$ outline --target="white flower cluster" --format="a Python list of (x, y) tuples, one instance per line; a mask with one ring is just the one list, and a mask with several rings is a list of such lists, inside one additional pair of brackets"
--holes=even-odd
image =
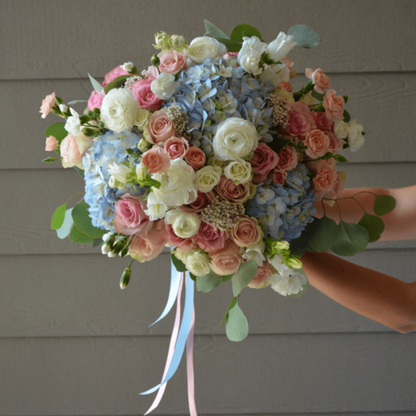
[(337, 136), (342, 139), (346, 139), (348, 136), (348, 142), (350, 146), (349, 149), (350, 151), (355, 152), (362, 146), (364, 145), (365, 139), (362, 133), (363, 131), (363, 126), (357, 123), (355, 119), (348, 123), (347, 123), (342, 120), (337, 121), (334, 126), (334, 129)]

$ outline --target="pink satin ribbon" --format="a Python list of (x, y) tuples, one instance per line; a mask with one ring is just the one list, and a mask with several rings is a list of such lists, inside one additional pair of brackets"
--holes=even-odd
[(194, 334), (195, 312), (195, 308), (193, 308), (192, 322), (189, 334), (187, 340), (186, 348), (187, 352), (186, 351), (187, 363), (187, 373), (188, 395), (188, 400), (189, 406), (190, 416), (197, 416), (197, 413), (195, 401), (194, 371), (193, 358), (193, 346)]

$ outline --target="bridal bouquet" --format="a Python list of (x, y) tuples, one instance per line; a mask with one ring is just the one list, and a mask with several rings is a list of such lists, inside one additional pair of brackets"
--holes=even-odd
[[(309, 285), (300, 258), (305, 250), (330, 251), (343, 255), (352, 255), (361, 251), (383, 231), (383, 222), (379, 217), (365, 213), (360, 224), (336, 223), (327, 217), (315, 218), (317, 201), (333, 205), (344, 187), (346, 173), (337, 170), (337, 162), (347, 162), (340, 150), (357, 151), (364, 143), (363, 127), (350, 117), (344, 107), (349, 97), (337, 95), (329, 79), (321, 69), (306, 69), (305, 74), (309, 81), (298, 91), (294, 91), (290, 81), (296, 76), (293, 62), (287, 56), (295, 46), (310, 48), (320, 43), (320, 37), (309, 27), (302, 25), (292, 26), (287, 35), (282, 32), (270, 43), (265, 42), (257, 29), (245, 24), (236, 27), (229, 36), (205, 20), (207, 34), (188, 43), (182, 35), (155, 34), (155, 46), (160, 52), (152, 56), (150, 68), (140, 70), (129, 61), (107, 73), (102, 84), (91, 78), (93, 90), (81, 115), (71, 107), (79, 101), (66, 104), (53, 93), (44, 99), (41, 109), (44, 118), (51, 111), (66, 121), (53, 124), (46, 129), (46, 150), (58, 152), (59, 158), (48, 157), (45, 162), (61, 160), (64, 168), (74, 167), (85, 179), (85, 196), (71, 209), (66, 203), (56, 209), (51, 224), (61, 238), (68, 236), (74, 243), (91, 243), (109, 257), (120, 256), (132, 259), (121, 276), (120, 287), (126, 287), (130, 278), (132, 261), (143, 262), (155, 260), (166, 246), (171, 248), (173, 266), (182, 274), (172, 273), (168, 304), (161, 318), (167, 313), (180, 293), (184, 278), (187, 282), (184, 316), (179, 333), (173, 336), (171, 360), (167, 365), (162, 383), (149, 393), (164, 385), (179, 363), (185, 343), (193, 332), (193, 284), (201, 291), (208, 292), (222, 283), (231, 281), (233, 298), (223, 320), (227, 335), (232, 341), (240, 341), (248, 335), (247, 321), (237, 302), (242, 288), (264, 288), (269, 286), (283, 296), (299, 297)], [(374, 210), (379, 216), (389, 212), (395, 205), (389, 197), (376, 196)]]

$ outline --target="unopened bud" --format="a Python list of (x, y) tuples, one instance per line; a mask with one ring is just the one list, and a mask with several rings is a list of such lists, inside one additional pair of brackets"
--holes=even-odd
[(61, 111), (62, 112), (64, 113), (65, 112), (69, 109), (68, 108), (65, 104), (61, 104), (60, 103), (59, 108)]
[(126, 246), (119, 252), (119, 256), (122, 258), (126, 256), (128, 254), (129, 250), (127, 246)]
[(293, 257), (291, 257), (286, 261), (286, 265), (291, 268), (294, 269), (298, 269), (302, 268), (302, 262), (300, 260)]
[(109, 255), (107, 254), (111, 251), (111, 247), (106, 244), (105, 244), (101, 246), (101, 250), (103, 255)]
[(127, 72), (130, 72), (134, 66), (132, 62), (126, 62), (128, 63), (123, 63), (125, 64), (121, 67)]
[(173, 47), (171, 48), (178, 50), (176, 51), (180, 51), (185, 47), (186, 43), (184, 36), (180, 35), (172, 35), (170, 39), (170, 45)]
[(131, 274), (131, 269), (129, 264), (123, 272), (121, 276), (119, 286), (120, 284), (120, 289), (122, 289), (126, 288), (130, 280)]
[(159, 57), (155, 54), (154, 54), (151, 59), (151, 64), (156, 67), (158, 67), (160, 65), (160, 61)]

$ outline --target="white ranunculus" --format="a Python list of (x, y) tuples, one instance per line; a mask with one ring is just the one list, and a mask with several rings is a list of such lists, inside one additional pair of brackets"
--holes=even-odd
[(170, 99), (177, 89), (180, 83), (175, 81), (175, 76), (169, 73), (160, 73), (156, 79), (152, 81), (151, 86), (152, 91), (159, 99), (166, 100)]
[(348, 142), (350, 146), (349, 149), (353, 152), (357, 151), (360, 147), (364, 144), (365, 140), (364, 136), (362, 134), (363, 130), (363, 126), (359, 124), (356, 123), (356, 120), (352, 120), (348, 125)]
[(346, 139), (348, 136), (348, 124), (342, 120), (339, 120), (335, 122), (334, 127), (334, 131), (337, 137), (341, 139)]
[(72, 108), (70, 108), (71, 116), (67, 118), (66, 123), (64, 127), (68, 132), (74, 136), (76, 136), (80, 133), (81, 129), (81, 124), (79, 114)]
[(155, 221), (155, 220), (164, 218), (166, 214), (167, 209), (168, 209), (167, 205), (162, 202), (158, 200), (154, 193), (155, 192), (150, 192), (147, 199), (147, 210), (145, 210), (145, 212), (149, 217), (151, 221)]
[(203, 63), (206, 57), (214, 59), (223, 55), (227, 52), (225, 45), (219, 42), (216, 39), (205, 36), (194, 38), (188, 48), (188, 56), (193, 62), (198, 63)]
[(283, 32), (280, 32), (276, 39), (268, 45), (266, 51), (269, 55), (271, 59), (275, 62), (281, 61), (290, 51), (292, 49), (296, 46), (296, 42), (293, 42), (293, 36), (287, 35)]
[(138, 109), (135, 120), (135, 126), (137, 126), (140, 131), (144, 131), (144, 130), (148, 123), (151, 117), (151, 113), (147, 110), (143, 109)]
[(265, 244), (264, 240), (263, 240), (259, 242), (259, 243), (246, 248), (246, 250), (242, 257), (248, 260), (255, 260), (258, 266), (262, 266), (264, 261), (265, 261), (265, 256), (263, 255), (265, 248)]
[(242, 47), (239, 52), (237, 58), (238, 62), (246, 72), (252, 73), (254, 75), (259, 75), (263, 69), (259, 67), (259, 63), (261, 59), (262, 54), (266, 51), (267, 45), (266, 43), (260, 41), (258, 37), (254, 36), (250, 38), (248, 37), (243, 37), (243, 43)]
[(204, 193), (210, 192), (219, 182), (221, 177), (222, 171), (221, 167), (217, 166), (206, 166), (196, 172), (196, 186), (198, 190)]
[(248, 155), (257, 148), (258, 144), (259, 136), (254, 125), (250, 121), (238, 118), (232, 117), (219, 124), (213, 140), (213, 147), (215, 155), (222, 160), (235, 160), (239, 158), (243, 158)]
[(101, 109), (101, 116), (102, 120), (110, 130), (112, 130), (117, 133), (128, 130), (133, 127), (138, 109), (138, 103), (131, 91), (123, 88), (119, 89), (114, 88), (108, 92), (108, 94), (103, 98)]
[(179, 208), (168, 211), (165, 216), (165, 223), (172, 225), (173, 230), (178, 237), (183, 238), (189, 238), (197, 234), (201, 223), (201, 220), (198, 214), (183, 211)]
[(200, 250), (192, 250), (186, 257), (186, 262), (185, 264), (187, 269), (194, 275), (199, 277), (203, 277), (210, 273), (210, 259), (208, 254)]
[(194, 185), (195, 173), (194, 169), (182, 159), (176, 159), (171, 161), (170, 167), (167, 173), (161, 173), (159, 172), (152, 175), (152, 178), (160, 182), (161, 184), (160, 189), (152, 188), (152, 193), (158, 202), (162, 202), (168, 206), (179, 206), (185, 204), (189, 204), (195, 201), (197, 196), (197, 191)]
[(267, 67), (260, 75), (260, 79), (263, 83), (268, 81), (277, 88), (281, 81), (289, 82), (290, 78), (290, 72), (286, 65), (282, 64), (274, 64)]
[(227, 178), (231, 180), (237, 185), (246, 183), (250, 181), (252, 177), (252, 168), (250, 163), (242, 159), (237, 159), (231, 162), (224, 170), (224, 173)]

